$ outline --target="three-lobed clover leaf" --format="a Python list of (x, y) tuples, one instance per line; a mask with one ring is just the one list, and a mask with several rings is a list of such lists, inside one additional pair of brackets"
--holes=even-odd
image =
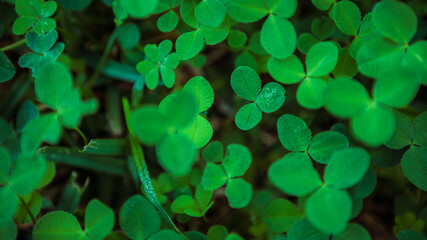
[(21, 35), (27, 32), (31, 27), (37, 34), (42, 34), (50, 31), (56, 28), (56, 23), (54, 19), (50, 18), (54, 13), (56, 11), (57, 5), (55, 1), (51, 1), (37, 0), (33, 1), (21, 0), (16, 0), (15, 5), (16, 11), (19, 16), (15, 21), (12, 26), (12, 30), (15, 35)]
[(337, 64), (339, 53), (337, 46), (331, 42), (321, 42), (314, 45), (308, 50), (306, 58), (306, 74), (304, 71), (301, 61), (294, 55), (291, 56), (285, 59), (279, 59), (272, 57), (269, 60), (267, 66), (269, 72), (276, 81), (286, 84), (293, 84), (302, 81), (297, 91), (297, 101), (302, 106), (309, 109), (320, 109), (324, 104), (324, 91), (326, 87), (326, 81), (322, 77), (327, 76), (333, 71)]
[(229, 202), (230, 207), (235, 208), (242, 208), (248, 205), (252, 196), (252, 185), (241, 178), (250, 166), (252, 159), (250, 152), (246, 147), (238, 144), (231, 144), (227, 146), (224, 159), (223, 160), (222, 144), (217, 142), (213, 142), (204, 149), (204, 159), (207, 161), (211, 161), (213, 156), (215, 162), (223, 162), (219, 165), (213, 162), (208, 162), (204, 170), (201, 180), (201, 185), (204, 189), (212, 191), (221, 187), (226, 184), (226, 191), (225, 193)]
[(157, 46), (154, 44), (149, 44), (144, 47), (144, 51), (147, 59), (138, 63), (137, 68), (138, 71), (145, 76), (145, 82), (147, 87), (152, 90), (156, 88), (159, 82), (159, 71), (160, 73), (162, 81), (166, 87), (170, 88), (174, 85), (175, 81), (175, 74), (173, 70), (178, 66), (179, 62), (179, 58), (177, 53), (173, 53), (169, 54), (172, 49), (173, 42), (169, 40), (164, 40)]
[(64, 49), (64, 44), (62, 43), (56, 43), (52, 48), (45, 53), (43, 54), (34, 53), (34, 52), (27, 53), (21, 56), (18, 62), (19, 66), (23, 68), (30, 68), (32, 71), (32, 77), (36, 77), (42, 66), (55, 62), (60, 55)]
[(113, 3), (113, 10), (116, 17), (118, 23), (120, 23), (129, 16), (133, 18), (142, 18), (146, 17), (152, 13), (153, 13), (157, 5), (158, 1), (159, 0), (114, 0)]
[[(359, 148), (344, 148), (335, 152), (331, 157), (326, 167), (324, 179), (325, 183), (323, 183), (318, 173), (314, 168), (308, 155), (302, 152), (292, 152), (284, 156), (285, 157), (271, 165), (268, 174), (270, 179), (275, 186), (285, 193), (296, 196), (302, 197), (314, 192), (308, 198), (305, 209), (306, 214), (311, 223), (322, 232), (330, 234), (338, 234), (344, 231), (351, 217), (352, 207), (352, 201), (348, 193), (342, 190), (353, 186), (363, 178), (368, 169), (370, 161), (370, 157), (366, 150)], [(339, 206), (340, 211), (334, 211), (336, 206)]]
[(402, 169), (404, 174), (408, 179), (408, 180), (419, 188), (426, 190), (427, 186), (426, 182), (427, 178), (427, 175), (424, 170), (427, 163), (427, 112), (422, 113), (416, 117), (412, 123), (404, 114), (394, 110), (394, 114), (396, 118), (396, 129), (391, 138), (384, 144), (388, 147), (394, 149), (401, 149), (405, 147), (410, 146), (408, 150), (404, 154), (401, 161)]
[(258, 74), (251, 68), (247, 66), (240, 66), (233, 71), (230, 82), (232, 88), (241, 98), (255, 102), (244, 105), (237, 113), (235, 117), (235, 122), (237, 127), (243, 130), (248, 130), (256, 126), (260, 121), (262, 117), (262, 111), (269, 113), (276, 111), (282, 106), (285, 100), (285, 91), (284, 87), (277, 83), (267, 83), (261, 90), (261, 80)]

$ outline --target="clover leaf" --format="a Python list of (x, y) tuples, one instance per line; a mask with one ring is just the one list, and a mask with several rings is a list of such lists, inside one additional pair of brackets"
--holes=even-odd
[(174, 200), (171, 206), (171, 210), (176, 213), (186, 214), (193, 217), (202, 217), (210, 208), (214, 204), (211, 200), (212, 196), (212, 190), (204, 190), (200, 185), (196, 188), (195, 195), (195, 199), (188, 195), (182, 195)]
[(101, 240), (103, 239), (110, 233), (114, 226), (114, 212), (109, 208), (96, 199), (92, 199), (89, 203), (86, 209), (84, 223), (84, 228), (86, 233), (94, 239)]
[(169, 32), (173, 30), (177, 25), (179, 20), (178, 16), (176, 12), (172, 10), (169, 10), (157, 19), (157, 25), (158, 29), (162, 32)]
[(44, 2), (44, 0), (36, 0), (32, 1), (22, 0), (16, 0), (15, 5), (16, 11), (19, 16), (15, 21), (12, 26), (12, 30), (15, 35), (21, 35), (28, 31), (31, 27), (37, 34), (43, 34), (52, 30), (56, 28), (56, 23), (54, 19), (50, 18), (56, 10), (57, 6), (56, 2), (52, 1)]
[(197, 5), (195, 9), (195, 16), (198, 22), (205, 25), (212, 27), (218, 27), (223, 21), (225, 17), (225, 7), (223, 3), (221, 1), (217, 0), (204, 0), (197, 4)]
[(152, 90), (156, 88), (158, 84), (159, 80), (159, 71), (161, 76), (162, 81), (166, 87), (171, 88), (175, 81), (175, 74), (173, 70), (176, 68), (179, 63), (179, 59), (176, 53), (169, 54), (172, 49), (172, 42), (169, 40), (163, 40), (158, 46), (158, 47), (154, 44), (149, 44), (144, 47), (144, 51), (148, 60), (141, 61), (137, 66), (138, 71), (145, 76), (145, 82), (147, 87)]
[(245, 66), (240, 66), (233, 71), (230, 82), (232, 88), (240, 97), (250, 101), (254, 101), (254, 103), (250, 103), (243, 106), (236, 114), (235, 121), (237, 127), (243, 130), (248, 130), (256, 126), (260, 121), (262, 117), (262, 111), (269, 113), (276, 111), (282, 106), (285, 100), (285, 89), (280, 84), (274, 83), (268, 83), (261, 89), (261, 80), (257, 73), (252, 68)]
[(292, 227), (288, 233), (288, 238), (291, 239), (309, 239), (313, 237), (314, 236), (319, 240), (328, 240), (330, 236), (327, 234), (323, 233), (315, 227), (310, 222), (307, 218), (302, 218), (302, 219), (295, 223)]
[(311, 137), (311, 131), (303, 120), (295, 116), (289, 114), (285, 114), (280, 117), (277, 122), (277, 128), (280, 141), (285, 148), (291, 151), (306, 151), (310, 143)]
[(322, 41), (327, 39), (327, 38), (331, 37), (334, 32), (335, 28), (334, 22), (329, 18), (327, 17), (319, 17), (321, 18), (316, 18), (312, 21), (311, 28), (312, 33), (320, 40)]
[(326, 131), (318, 134), (313, 137), (311, 141), (310, 145), (308, 149), (308, 154), (316, 161), (325, 164), (329, 162), (333, 154), (338, 150), (345, 149), (349, 147), (349, 141), (344, 135), (337, 132), (331, 131)]
[(32, 76), (35, 78), (43, 65), (48, 64), (55, 62), (60, 55), (64, 49), (64, 44), (62, 43), (56, 43), (52, 48), (45, 53), (43, 54), (38, 54), (33, 52), (27, 53), (21, 56), (18, 62), (19, 66), (23, 68), (30, 68), (32, 71)]
[[(226, 195), (228, 199), (230, 207), (235, 208), (242, 208), (248, 205), (252, 196), (252, 186), (241, 178), (245, 173), (249, 167), (252, 161), (251, 155), (248, 149), (241, 145), (235, 144), (231, 144), (227, 146), (224, 160), (218, 160), (223, 163), (220, 165), (210, 162), (207, 163), (201, 179), (201, 186), (207, 190), (214, 190), (219, 188), (226, 184)], [(216, 158), (222, 157), (223, 153), (216, 149)], [(209, 145), (205, 148), (209, 152), (212, 147)]]

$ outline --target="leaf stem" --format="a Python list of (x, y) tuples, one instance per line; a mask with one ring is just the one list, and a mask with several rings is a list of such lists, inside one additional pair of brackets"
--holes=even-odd
[(81, 136), (83, 140), (85, 145), (89, 144), (88, 143), (87, 138), (83, 132), (77, 127), (74, 128), (77, 133)]
[(36, 224), (36, 222), (35, 218), (32, 213), (29, 207), (25, 201), (21, 196), (17, 196), (23, 206), (28, 214), (30, 218), (32, 223), (34, 224), (32, 225)]
[(5, 52), (3, 51), (11, 50), (20, 46), (26, 43), (26, 39), (24, 39), (26, 38), (22, 39), (9, 45), (5, 46), (1, 48), (0, 47), (0, 51)]
[(162, 216), (162, 217), (166, 219), (173, 229), (185, 239), (188, 240), (188, 239), (176, 226), (171, 219), (167, 213), (162, 207), (157, 197), (150, 177), (141, 145), (140, 145), (136, 136), (132, 128), (131, 128), (129, 120), (131, 111), (129, 101), (125, 98), (122, 99), (123, 104), (123, 108), (125, 119), (129, 132), (129, 139), (133, 156), (136, 164), (137, 172), (143, 187), (146, 196), (149, 200), (158, 210)]

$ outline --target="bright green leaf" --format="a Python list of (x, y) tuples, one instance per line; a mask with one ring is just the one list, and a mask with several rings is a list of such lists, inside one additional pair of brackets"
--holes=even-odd
[(158, 111), (156, 107), (152, 106), (144, 106), (132, 112), (130, 119), (130, 124), (135, 133), (140, 140), (142, 142), (148, 145), (152, 145), (158, 143), (167, 131), (169, 126), (167, 120), (166, 115)]
[(279, 17), (275, 15), (270, 15), (265, 22), (262, 27), (261, 32), (261, 44), (269, 54), (277, 58), (281, 59), (285, 59), (291, 56), (294, 52), (296, 48), (296, 43), (297, 39), (295, 30), (293, 25), (287, 20)]
[(222, 162), (224, 157), (224, 151), (222, 143), (218, 141), (214, 141), (210, 143), (203, 149), (202, 154), (203, 159), (208, 162)]
[(223, 21), (225, 17), (225, 7), (223, 3), (221, 1), (217, 0), (204, 0), (198, 4), (195, 10), (195, 14), (196, 18), (200, 23), (208, 26), (215, 27), (219, 26)]
[(59, 239), (68, 240), (84, 239), (85, 240), (90, 239), (85, 234), (76, 218), (72, 215), (66, 212), (59, 211), (55, 211), (45, 215), (40, 219), (37, 222), (34, 226), (33, 233), (32, 233), (34, 240), (55, 240)]
[(269, 59), (267, 67), (268, 67), (268, 71), (273, 78), (277, 81), (284, 84), (293, 84), (298, 82), (302, 80), (306, 75), (302, 64), (298, 57), (293, 55), (288, 58), (284, 59), (279, 59), (272, 57)]
[(198, 111), (199, 113), (207, 110), (212, 106), (214, 99), (214, 93), (212, 88), (208, 81), (204, 78), (200, 76), (197, 76), (192, 78), (184, 85), (184, 89), (193, 92), (197, 99), (198, 105)]
[(85, 226), (84, 228), (86, 233), (94, 239), (97, 240), (102, 240), (110, 233), (114, 226), (114, 212), (110, 208), (106, 206), (96, 199), (92, 199), (89, 203), (86, 209), (84, 222)]
[(285, 148), (291, 151), (306, 151), (310, 142), (311, 138), (311, 131), (303, 120), (295, 116), (289, 114), (285, 114), (280, 117), (277, 122), (277, 128), (280, 141)]
[(10, 187), (6, 186), (2, 186), (1, 188), (0, 186), (0, 211), (2, 216), (0, 219), (0, 227), (5, 225), (8, 221), (12, 220), (12, 218), (16, 211), (18, 206), (18, 199), (16, 195)]
[(334, 234), (340, 234), (346, 229), (347, 223), (350, 220), (352, 208), (352, 202), (350, 196), (344, 191), (331, 188), (325, 186), (320, 189), (313, 194), (307, 201), (306, 210), (306, 214), (308, 218), (313, 225), (320, 230), (325, 233)]
[(240, 66), (233, 71), (231, 77), (230, 83), (233, 90), (242, 98), (246, 99), (250, 101), (254, 101), (258, 95), (261, 89), (261, 80), (259, 76), (252, 68), (245, 66)]
[(300, 105), (306, 108), (311, 109), (317, 109), (321, 108), (324, 104), (324, 90), (325, 90), (327, 86), (326, 82), (322, 79), (318, 78), (305, 78), (298, 88), (297, 93), (297, 100)]
[(189, 173), (194, 162), (195, 161), (196, 153), (195, 147), (192, 141), (186, 136), (178, 134), (173, 134), (168, 136), (161, 140), (156, 149), (159, 164), (167, 171), (176, 176), (183, 176)]
[(270, 167), (268, 172), (269, 178), (273, 184), (285, 193), (295, 196), (304, 196), (312, 192), (321, 186), (322, 182), (319, 175), (313, 166), (310, 159), (307, 154), (298, 152), (291, 152), (286, 155), (281, 159), (273, 163)]
[(307, 72), (307, 76), (314, 77), (319, 77), (327, 75), (332, 72), (335, 67), (337, 63), (338, 57), (338, 49), (336, 45), (331, 42), (321, 42), (316, 44), (310, 48), (307, 54), (306, 61)]
[(253, 192), (251, 184), (247, 182), (240, 178), (235, 178), (237, 179), (232, 179), (228, 181), (226, 189), (225, 194), (227, 197), (229, 204), (231, 208), (241, 208), (245, 207), (250, 203), (252, 196), (252, 192)]
[(355, 3), (347, 0), (339, 2), (335, 4), (332, 10), (333, 19), (336, 24), (338, 29), (345, 34), (352, 36), (356, 36), (358, 32), (361, 21), (361, 13), (359, 9)]
[(230, 16), (230, 17), (239, 22), (245, 23), (254, 22), (259, 20), (268, 14), (268, 8), (265, 1), (253, 0), (224, 0), (224, 4), (226, 8), (227, 12)]
[(242, 130), (249, 130), (256, 126), (261, 120), (262, 116), (262, 113), (258, 106), (254, 103), (249, 103), (240, 108), (235, 117), (235, 123), (238, 128)]
[(214, 190), (221, 187), (226, 183), (227, 179), (227, 177), (222, 167), (216, 164), (212, 163), (207, 163), (201, 181), (201, 185), (207, 190)]
[(9, 185), (13, 190), (15, 194), (22, 195), (28, 194), (32, 192), (38, 185), (42, 179), (44, 175), (46, 168), (46, 163), (44, 159), (39, 156), (35, 156), (27, 157), (21, 154), (16, 161), (15, 169), (14, 167), (9, 178)]
[(320, 163), (327, 164), (334, 153), (340, 150), (345, 149), (349, 147), (349, 142), (346, 137), (342, 134), (334, 131), (326, 131), (318, 134), (314, 136), (309, 147), (308, 152), (311, 157), (316, 161)]
[(288, 232), (295, 223), (303, 217), (301, 211), (292, 203), (286, 199), (276, 199), (269, 204), (263, 213), (263, 219), (265, 223), (269, 226), (272, 231), (281, 233), (284, 232)]
[(225, 156), (223, 163), (224, 169), (228, 177), (230, 178), (243, 176), (244, 174), (251, 164), (252, 160), (251, 154), (250, 152), (245, 146), (237, 144), (231, 144), (227, 146)]
[(179, 36), (176, 42), (176, 51), (181, 59), (182, 60), (187, 60), (192, 58), (201, 51), (204, 45), (203, 37), (201, 33), (198, 31), (190, 31), (192, 32), (187, 32)]
[(157, 20), (157, 25), (158, 29), (162, 32), (169, 32), (173, 30), (177, 26), (179, 19), (175, 11), (171, 10), (161, 15)]
[(179, 133), (184, 135), (191, 139), (194, 144), (195, 148), (201, 148), (205, 146), (210, 140), (213, 134), (213, 130), (208, 120), (200, 115), (198, 115), (194, 120), (192, 124), (186, 127), (179, 130)]

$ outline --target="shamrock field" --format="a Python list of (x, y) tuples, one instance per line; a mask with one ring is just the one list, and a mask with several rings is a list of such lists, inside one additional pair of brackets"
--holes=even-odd
[(427, 240), (427, 0), (77, 0), (0, 0), (0, 240), (348, 240)]

